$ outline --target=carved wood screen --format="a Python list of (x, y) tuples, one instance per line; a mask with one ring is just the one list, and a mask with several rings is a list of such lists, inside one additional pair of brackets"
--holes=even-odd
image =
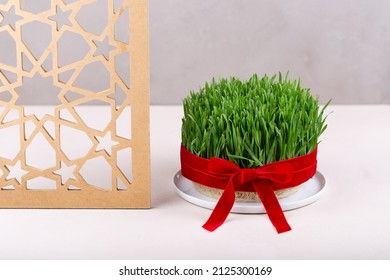
[(147, 0), (0, 0), (0, 207), (5, 208), (147, 208), (150, 204), (149, 124), (149, 92)]

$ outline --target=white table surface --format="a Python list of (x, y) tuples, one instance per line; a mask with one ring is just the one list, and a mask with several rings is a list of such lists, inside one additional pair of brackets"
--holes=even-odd
[(200, 228), (210, 215), (210, 210), (193, 205), (180, 198), (174, 191), (173, 176), (180, 169), (179, 156), (180, 134), (182, 111), (181, 106), (151, 106), (151, 159), (152, 181), (152, 209), (148, 210), (0, 210), (0, 259), (390, 259), (390, 106), (331, 106), (329, 110), (334, 111), (328, 119), (329, 128), (322, 137), (318, 157), (318, 169), (325, 175), (327, 182), (326, 192), (319, 200), (308, 206), (285, 213), (293, 231), (278, 235), (266, 215), (230, 214), (226, 223), (213, 233)]

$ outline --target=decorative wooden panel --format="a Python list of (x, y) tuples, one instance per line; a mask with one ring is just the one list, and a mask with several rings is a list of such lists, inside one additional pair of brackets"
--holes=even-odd
[(147, 0), (0, 0), (0, 207), (5, 208), (147, 208), (150, 204), (149, 120), (149, 92)]

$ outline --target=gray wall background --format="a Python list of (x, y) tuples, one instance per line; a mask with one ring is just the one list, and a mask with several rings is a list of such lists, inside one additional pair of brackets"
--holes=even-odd
[(265, 0), (150, 0), (150, 47), (151, 69), (151, 104), (180, 104), (182, 99), (191, 90), (196, 90), (213, 77), (224, 77), (237, 76), (244, 79), (250, 77), (253, 73), (273, 75), (279, 71), (290, 71), (290, 76), (295, 78), (300, 77), (304, 86), (311, 88), (312, 94), (319, 95), (322, 103), (332, 98), (334, 104), (363, 104), (390, 103), (390, 0), (341, 0), (337, 1), (315, 0), (281, 0), (277, 1)]
[[(292, 78), (301, 78), (303, 86), (311, 88), (312, 94), (319, 95), (322, 103), (332, 98), (334, 104), (390, 104), (390, 0), (182, 0), (149, 0), (150, 14), (150, 42), (151, 104), (181, 104), (182, 99), (192, 90), (197, 90), (213, 77), (218, 78), (236, 76), (245, 80), (255, 73), (261, 76), (265, 74), (272, 76), (280, 71), (285, 74), (288, 70)], [(4, 31), (0, 36), (0, 61), (12, 60), (15, 44)], [(23, 5), (35, 8), (46, 5), (50, 8), (51, 0), (30, 1), (23, 0)], [(91, 15), (96, 22), (104, 22), (94, 10), (87, 10), (90, 14), (84, 15), (90, 22)], [(76, 41), (71, 44), (74, 49), (82, 49), (82, 45)], [(35, 101), (26, 95), (26, 100), (20, 100), (26, 104), (31, 104)], [(105, 6), (107, 0), (97, 0), (97, 4)], [(39, 43), (44, 40), (29, 40), (40, 48)], [(43, 38), (42, 32), (38, 32), (39, 38)], [(63, 53), (68, 57), (66, 46)], [(44, 103), (53, 101), (46, 99)], [(8, 1), (0, 0), (2, 4)]]

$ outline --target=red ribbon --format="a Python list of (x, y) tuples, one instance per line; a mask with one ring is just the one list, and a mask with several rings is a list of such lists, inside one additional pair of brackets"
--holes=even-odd
[(181, 144), (181, 169), (182, 175), (192, 181), (212, 188), (216, 188), (224, 190), (209, 219), (203, 226), (206, 230), (213, 231), (223, 224), (231, 210), (234, 204), (236, 191), (245, 192), (256, 192), (264, 206), (269, 218), (279, 234), (290, 230), (291, 229), (284, 215), (274, 191), (298, 186), (314, 176), (316, 172), (317, 160), (317, 148), (309, 154), (291, 159), (275, 162), (256, 168), (241, 168), (232, 162), (219, 158), (211, 158), (210, 160), (194, 155)]

